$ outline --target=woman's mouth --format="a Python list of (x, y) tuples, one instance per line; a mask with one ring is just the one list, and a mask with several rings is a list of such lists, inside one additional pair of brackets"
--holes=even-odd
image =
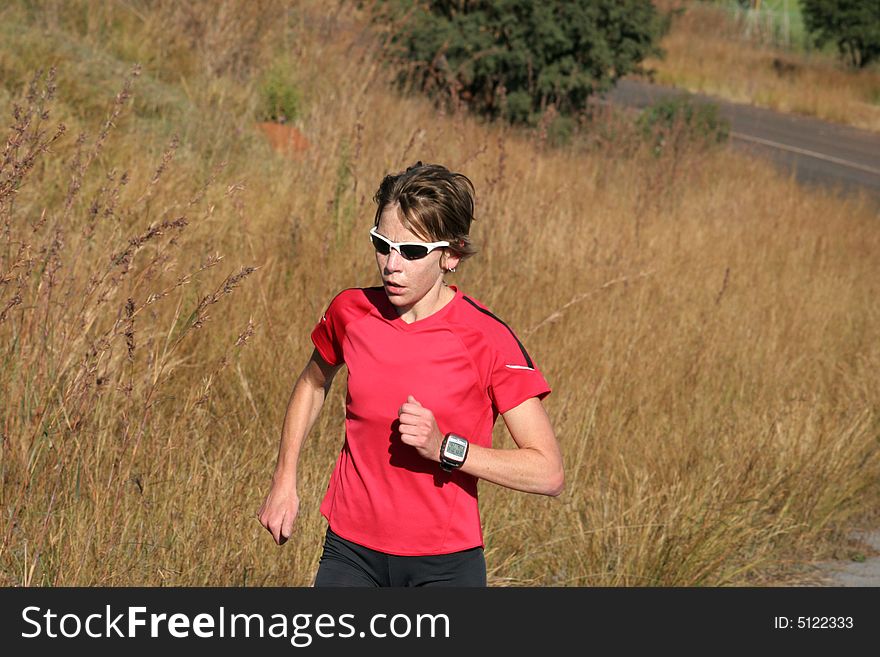
[(393, 294), (401, 294), (404, 292), (405, 288), (401, 286), (393, 284), (385, 280), (384, 284), (386, 289), (388, 293)]

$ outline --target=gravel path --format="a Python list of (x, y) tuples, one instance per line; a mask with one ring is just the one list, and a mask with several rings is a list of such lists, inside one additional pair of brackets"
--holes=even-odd
[(872, 531), (860, 531), (853, 534), (853, 538), (863, 542), (868, 549), (864, 560), (838, 560), (817, 564), (823, 577), (827, 579), (826, 586), (841, 587), (880, 587), (880, 529)]

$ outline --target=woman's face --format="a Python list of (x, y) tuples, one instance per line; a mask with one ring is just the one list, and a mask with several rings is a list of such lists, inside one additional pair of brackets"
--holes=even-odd
[[(386, 295), (401, 315), (415, 307), (431, 292), (437, 293), (443, 284), (443, 268), (455, 267), (460, 259), (441, 247), (432, 251), (423, 258), (416, 260), (405, 260), (396, 249), (391, 249), (386, 256), (376, 251), (376, 258)], [(413, 233), (403, 225), (398, 216), (399, 205), (395, 204), (384, 207), (376, 230), (382, 235), (393, 242), (425, 242), (423, 238)], [(426, 301), (432, 305), (437, 299), (437, 295), (432, 293)]]

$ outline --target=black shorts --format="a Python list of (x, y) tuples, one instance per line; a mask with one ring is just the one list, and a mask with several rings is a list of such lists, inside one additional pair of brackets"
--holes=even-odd
[(328, 528), (317, 574), (314, 583), (314, 587), (400, 587), (423, 586), (466, 587), (486, 587), (486, 567), (483, 548), (479, 547), (447, 554), (422, 556), (397, 556), (370, 549), (340, 537)]

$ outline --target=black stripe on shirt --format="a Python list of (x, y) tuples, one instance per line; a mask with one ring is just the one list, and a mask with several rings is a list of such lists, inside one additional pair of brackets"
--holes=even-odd
[(503, 325), (511, 334), (516, 341), (522, 353), (529, 368), (534, 370), (534, 366), (524, 346), (513, 331), (505, 322), (488, 310), (481, 307), (472, 300), (466, 296), (462, 298), (479, 311), (491, 317)]

